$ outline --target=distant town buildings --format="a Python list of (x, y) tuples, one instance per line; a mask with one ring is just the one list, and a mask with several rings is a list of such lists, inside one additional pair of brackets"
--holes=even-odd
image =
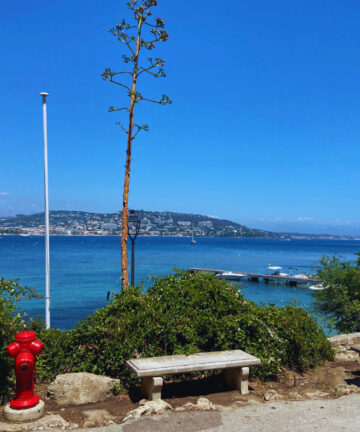
[[(275, 237), (278, 235), (266, 231), (254, 230), (233, 222), (211, 218), (206, 216), (165, 212), (151, 212), (141, 210), (137, 212), (141, 220), (140, 235), (147, 236), (192, 236), (211, 236), (242, 237), (246, 236)], [(50, 211), (50, 234), (55, 235), (121, 235), (121, 223), (122, 217), (121, 212), (110, 214), (70, 211)], [(38, 235), (42, 235), (45, 229), (43, 212), (32, 215), (18, 215), (14, 217), (0, 218), (0, 233), (5, 234)]]
[[(197, 237), (249, 237), (295, 239), (313, 238), (324, 239), (355, 239), (348, 236), (314, 235), (290, 233), (281, 234), (257, 229), (252, 229), (234, 222), (209, 217), (200, 215), (168, 212), (154, 212), (139, 210), (137, 213), (141, 219), (140, 236), (189, 236), (193, 235)], [(83, 235), (88, 236), (99, 235), (103, 236), (110, 235), (121, 235), (121, 226), (122, 216), (121, 212), (103, 214), (77, 211), (50, 211), (50, 235)], [(0, 235), (20, 234), (24, 236), (35, 235), (43, 235), (45, 230), (43, 212), (31, 215), (19, 215), (12, 217), (0, 218)]]

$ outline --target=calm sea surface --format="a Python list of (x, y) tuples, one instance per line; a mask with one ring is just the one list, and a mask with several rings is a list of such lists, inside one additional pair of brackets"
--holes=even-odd
[[(257, 239), (197, 238), (197, 246), (190, 246), (190, 238), (141, 237), (136, 240), (136, 283), (143, 281), (148, 285), (150, 275), (166, 275), (175, 268), (185, 269), (191, 267), (211, 268), (235, 271), (264, 272), (269, 264), (283, 267), (283, 271), (294, 274), (315, 270), (320, 258), (325, 255), (338, 254), (348, 260), (356, 260), (355, 253), (360, 251), (360, 241), (294, 240), (289, 241)], [(120, 239), (116, 237), (52, 237), (50, 241), (51, 253), (51, 326), (66, 329), (71, 328), (82, 318), (105, 305), (107, 291), (120, 291)], [(39, 294), (44, 294), (44, 237), (1, 236), (0, 241), (0, 276), (9, 279), (19, 278), (21, 284), (35, 288)], [(283, 284), (268, 284), (243, 281), (239, 285), (246, 297), (258, 303), (273, 303), (279, 306), (290, 304), (294, 300), (303, 307), (310, 308), (312, 291), (304, 287), (289, 287)], [(44, 315), (44, 299), (20, 302), (21, 309), (33, 316)]]

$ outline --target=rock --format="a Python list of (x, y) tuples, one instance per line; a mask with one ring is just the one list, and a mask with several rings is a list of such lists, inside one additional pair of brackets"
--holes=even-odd
[(216, 408), (208, 399), (204, 398), (199, 398), (196, 404), (195, 404), (191, 402), (185, 404), (184, 406), (176, 408), (175, 411), (181, 411), (196, 410), (203, 411), (216, 410)]
[(341, 395), (347, 395), (351, 393), (359, 393), (360, 391), (360, 387), (357, 387), (359, 386), (353, 384), (349, 385), (345, 384), (340, 384), (335, 387), (335, 392)]
[(199, 398), (196, 405), (197, 409), (203, 411), (212, 410), (216, 410), (214, 406), (208, 399), (204, 398)]
[(125, 418), (124, 417), (124, 422), (131, 420), (135, 420), (143, 416), (154, 414), (161, 414), (168, 410), (174, 410), (169, 404), (162, 400), (156, 401), (146, 401), (142, 403), (139, 407), (129, 412)]
[(87, 373), (67, 373), (69, 374), (58, 375), (55, 380), (48, 388), (48, 396), (56, 400), (59, 405), (69, 405), (67, 404), (80, 405), (90, 403), (94, 403), (105, 400), (112, 395), (114, 387), (118, 385), (118, 380), (103, 376)]
[(0, 432), (33, 432), (48, 431), (52, 429), (60, 430), (58, 429), (66, 430), (70, 427), (69, 423), (64, 420), (61, 416), (57, 415), (45, 415), (45, 416), (37, 420), (30, 423), (25, 423), (19, 424), (0, 422)]
[(335, 392), (340, 394), (342, 395), (346, 395), (351, 393), (351, 389), (349, 388), (350, 386), (345, 385), (347, 384), (340, 384), (335, 387)]
[(351, 335), (341, 334), (343, 335), (339, 335), (328, 338), (328, 339), (333, 346), (345, 345), (349, 344), (351, 339)]
[(268, 401), (272, 401), (281, 399), (281, 397), (276, 390), (272, 389), (268, 391), (267, 391), (264, 396), (264, 400)]
[(345, 352), (337, 353), (335, 356), (335, 361), (358, 361), (359, 359), (359, 353), (355, 352), (357, 351), (348, 350)]
[(103, 409), (99, 409), (97, 410), (89, 410), (83, 411), (83, 413), (86, 419), (83, 426), (85, 428), (89, 428), (99, 426), (108, 425), (114, 418), (107, 410)]
[(289, 392), (289, 397), (294, 400), (302, 400), (302, 397), (299, 393), (295, 392), (291, 392), (290, 394)]
[(313, 392), (309, 392), (304, 394), (311, 399), (321, 399), (330, 395), (330, 393), (323, 392), (319, 391), (315, 391)]
[(336, 346), (335, 349), (336, 353), (342, 353), (347, 351), (346, 347), (342, 345), (338, 345), (340, 346)]

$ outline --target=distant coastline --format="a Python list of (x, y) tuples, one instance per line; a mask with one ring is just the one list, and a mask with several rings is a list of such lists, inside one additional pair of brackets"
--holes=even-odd
[[(284, 238), (280, 237), (238, 237), (230, 236), (232, 237), (218, 236), (202, 236), (196, 238), (230, 238), (253, 239), (272, 240), (284, 241), (297, 240), (322, 240), (345, 241), (360, 241), (360, 237), (345, 236), (333, 235), (306, 235), (298, 234), (293, 236)], [(50, 237), (121, 237), (121, 234), (50, 234)], [(137, 236), (145, 238), (149, 237), (154, 238), (186, 238), (190, 239), (193, 237), (186, 235), (141, 235)], [(14, 233), (4, 233), (0, 232), (0, 239), (2, 236), (11, 237), (11, 236), (18, 237), (28, 237), (32, 238), (36, 237), (43, 238), (45, 234), (35, 234), (25, 235)]]
[[(360, 236), (320, 234), (307, 234), (284, 232), (279, 233), (258, 229), (250, 228), (232, 221), (210, 217), (202, 215), (170, 212), (154, 212), (143, 210), (135, 210), (141, 220), (140, 235), (147, 237), (194, 237), (249, 238), (276, 239), (287, 241), (292, 239), (345, 240), (360, 240)], [(120, 236), (122, 213), (95, 213), (91, 212), (58, 210), (50, 212), (50, 235), (55, 236)], [(0, 235), (40, 236), (44, 234), (44, 212), (28, 215), (22, 215), (0, 218)]]

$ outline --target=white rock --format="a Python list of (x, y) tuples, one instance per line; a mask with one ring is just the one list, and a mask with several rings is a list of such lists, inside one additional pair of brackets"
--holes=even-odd
[(107, 410), (103, 409), (99, 409), (97, 410), (89, 410), (83, 411), (83, 413), (86, 419), (83, 426), (85, 428), (89, 428), (99, 426), (107, 425), (110, 420), (111, 422), (114, 418)]
[(187, 403), (181, 407), (176, 408), (175, 411), (180, 411), (197, 410), (201, 411), (216, 410), (216, 408), (208, 399), (204, 398), (199, 398), (196, 404), (195, 404), (191, 402)]
[(351, 389), (345, 384), (340, 384), (335, 387), (335, 392), (340, 393), (342, 395), (346, 395), (351, 393)]
[(335, 392), (336, 392), (342, 395), (347, 395), (351, 393), (358, 393), (360, 392), (360, 388), (356, 385), (351, 384), (351, 385), (344, 384), (340, 384), (335, 387)]
[(299, 393), (295, 392), (291, 392), (290, 394), (289, 392), (289, 396), (291, 399), (298, 400), (302, 400), (302, 397)]
[(64, 420), (61, 416), (57, 415), (45, 415), (45, 416), (37, 420), (30, 423), (15, 424), (13, 423), (0, 422), (0, 432), (22, 432), (31, 431), (38, 432), (51, 429), (61, 429), (65, 430), (69, 428), (69, 423)]
[(305, 395), (311, 399), (320, 399), (326, 397), (330, 395), (330, 393), (323, 392), (319, 391), (315, 391), (313, 392), (309, 392), (305, 394)]
[(90, 403), (94, 403), (105, 400), (113, 394), (113, 390), (116, 385), (118, 385), (118, 380), (103, 376), (87, 373), (67, 373), (69, 374), (58, 375), (55, 380), (48, 388), (49, 397), (55, 399), (59, 405), (69, 405), (67, 404), (80, 405)]
[(131, 420), (135, 420), (143, 416), (154, 414), (161, 414), (168, 410), (174, 410), (169, 404), (162, 400), (157, 401), (148, 401), (144, 402), (137, 408), (129, 412), (125, 418), (124, 422)]
[(355, 352), (357, 351), (348, 350), (345, 352), (337, 353), (335, 356), (335, 361), (358, 361), (359, 359), (359, 353)]
[(264, 396), (264, 400), (268, 401), (272, 401), (281, 399), (281, 397), (276, 390), (272, 389), (268, 391), (267, 391)]

